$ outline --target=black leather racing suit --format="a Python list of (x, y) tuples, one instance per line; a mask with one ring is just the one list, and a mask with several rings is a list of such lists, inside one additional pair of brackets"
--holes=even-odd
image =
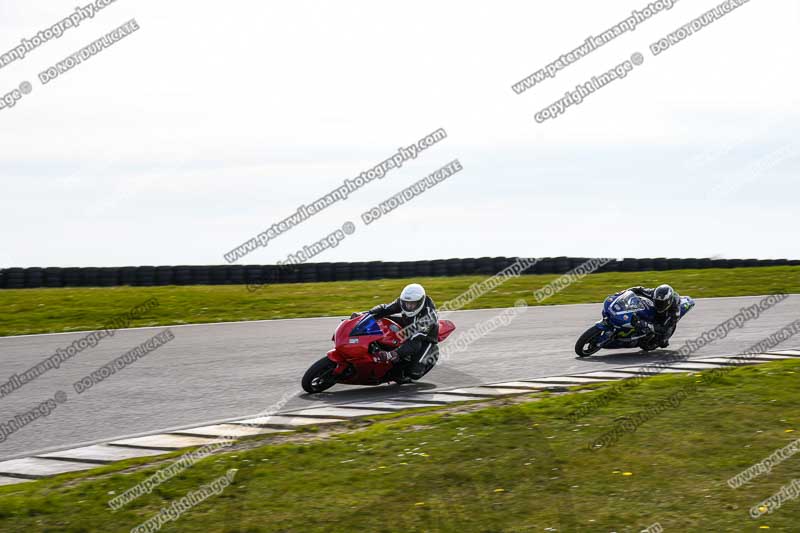
[[(654, 332), (658, 340), (662, 342), (668, 341), (675, 331), (678, 322), (680, 318), (680, 307), (681, 297), (674, 289), (672, 301), (668, 307), (662, 312), (656, 311), (654, 317)], [(639, 286), (628, 289), (638, 296), (646, 298), (653, 302), (655, 288), (647, 288)]]
[(421, 310), (414, 317), (407, 317), (401, 314), (401, 308), (399, 299), (391, 303), (378, 305), (368, 312), (376, 318), (389, 317), (400, 325), (403, 329), (406, 340), (396, 351), (400, 358), (399, 367), (412, 379), (420, 379), (438, 359), (438, 317), (435, 306), (430, 297), (426, 296)]

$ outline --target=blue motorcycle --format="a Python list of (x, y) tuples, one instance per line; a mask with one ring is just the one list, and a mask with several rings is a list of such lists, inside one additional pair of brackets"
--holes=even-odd
[[(628, 349), (639, 348), (645, 351), (651, 351), (658, 347), (660, 340), (657, 335), (646, 331), (642, 333), (643, 328), (638, 327), (641, 321), (652, 324), (655, 316), (655, 310), (653, 302), (646, 298), (639, 297), (631, 291), (625, 291), (606, 298), (603, 309), (603, 320), (597, 323), (580, 336), (575, 346), (575, 352), (580, 357), (588, 357), (603, 349)], [(679, 320), (694, 307), (695, 303), (693, 299), (687, 296), (681, 296)]]

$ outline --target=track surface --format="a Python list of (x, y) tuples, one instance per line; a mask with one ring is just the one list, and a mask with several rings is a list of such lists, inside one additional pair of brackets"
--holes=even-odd
[[(76, 445), (256, 415), (290, 394), (294, 396), (282, 409), (301, 408), (319, 404), (378, 399), (398, 392), (397, 386), (363, 387), (336, 386), (324, 395), (302, 396), (299, 381), (307, 367), (331, 348), (330, 336), (341, 318), (316, 318), (171, 327), (176, 339), (78, 396), (71, 384), (164, 329), (160, 327), (123, 330), (0, 400), (0, 422), (4, 422), (52, 397), (61, 389), (69, 398), (47, 417), (35, 421), (0, 443), (0, 460)], [(658, 361), (666, 352), (603, 351), (590, 359), (578, 360), (572, 349), (578, 336), (600, 317), (600, 304), (530, 307), (506, 327), (501, 327), (435, 368), (421, 383), (401, 387), (402, 391), (415, 392), (529, 378), (587, 372)], [(800, 316), (800, 295), (793, 295), (725, 338), (703, 348), (692, 357), (735, 354), (750, 347)], [(25, 370), (83, 335), (74, 333), (0, 338), (0, 379)], [(683, 321), (671, 344), (676, 348), (736, 314), (742, 307), (758, 302), (760, 297), (702, 299)], [(500, 313), (499, 309), (454, 312), (446, 316), (457, 324), (455, 335)]]

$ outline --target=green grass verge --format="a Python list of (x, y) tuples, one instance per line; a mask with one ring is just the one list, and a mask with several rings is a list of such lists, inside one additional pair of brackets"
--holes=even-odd
[[(116, 512), (110, 511), (105, 502), (153, 473), (155, 468), (83, 481), (73, 475), (0, 489), (0, 531), (126, 532), (158, 512), (163, 507), (219, 477), (232, 468), (238, 469), (233, 485), (193, 508), (163, 530), (233, 532), (413, 531), (508, 532), (538, 531), (637, 532), (657, 522), (667, 531), (737, 532), (758, 531), (796, 531), (800, 501), (788, 501), (776, 512), (755, 521), (748, 516), (749, 509), (800, 475), (800, 461), (793, 457), (735, 491), (725, 481), (800, 436), (800, 411), (798, 404), (800, 361), (788, 361), (735, 370), (718, 381), (705, 383), (699, 375), (670, 375), (649, 379), (603, 409), (573, 424), (566, 416), (597, 392), (559, 396), (528, 403), (513, 402), (469, 412), (442, 411), (377, 422), (363, 430), (300, 442), (269, 445), (210, 457)], [(645, 405), (655, 404), (696, 381), (696, 392), (639, 427), (610, 448), (589, 452), (586, 444), (604, 433), (617, 418), (638, 413)]]
[[(252, 294), (243, 286), (195, 286), (33, 289), (0, 291), (0, 336), (9, 335), (98, 329), (108, 322), (109, 317), (126, 311), (150, 297), (157, 297), (160, 305), (132, 323), (132, 327), (194, 323), (342, 315), (370, 308), (378, 303), (392, 301), (410, 279), (389, 280), (270, 285)], [(698, 297), (711, 297), (756, 295), (781, 292), (800, 293), (800, 267), (762, 267), (758, 268), (690, 270), (634, 273), (606, 273), (590, 275), (543, 302), (547, 305), (598, 302), (611, 293), (633, 285), (653, 286), (665, 282), (671, 283), (680, 293)], [(536, 304), (532, 291), (543, 287), (558, 277), (554, 275), (526, 275), (510, 280), (468, 305), (466, 309), (511, 307), (518, 298), (526, 298), (531, 306)], [(429, 294), (440, 304), (461, 294), (473, 284), (485, 280), (481, 275), (414, 279), (424, 284)]]

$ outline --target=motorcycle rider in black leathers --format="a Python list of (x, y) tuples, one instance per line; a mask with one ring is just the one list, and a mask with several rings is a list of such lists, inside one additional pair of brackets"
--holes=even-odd
[(424, 288), (418, 284), (410, 284), (403, 289), (399, 298), (391, 303), (376, 306), (367, 312), (377, 319), (389, 317), (403, 328), (403, 336), (406, 340), (400, 347), (392, 351), (380, 351), (372, 355), (376, 361), (395, 361), (398, 374), (397, 381), (403, 383), (421, 378), (438, 360), (438, 317), (434, 303), (430, 297), (426, 295)]
[(648, 299), (653, 302), (655, 310), (655, 316), (653, 325), (641, 322), (639, 326), (641, 332), (651, 334), (660, 348), (666, 348), (669, 344), (669, 339), (674, 333), (680, 317), (680, 309), (681, 297), (671, 286), (663, 284), (655, 288), (633, 287), (628, 289), (638, 296)]

